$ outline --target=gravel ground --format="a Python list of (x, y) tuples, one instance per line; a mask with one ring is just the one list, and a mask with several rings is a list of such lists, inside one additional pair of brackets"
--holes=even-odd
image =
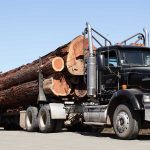
[(74, 132), (63, 131), (59, 133), (50, 133), (46, 134), (38, 133), (30, 133), (23, 131), (5, 131), (1, 129), (0, 132), (0, 150), (93, 150), (91, 149), (98, 150), (128, 150), (132, 149), (141, 150), (149, 150), (150, 148), (150, 135), (140, 135), (137, 139), (128, 141), (116, 139), (116, 136), (112, 133), (106, 133), (106, 132), (99, 134), (86, 133), (82, 132), (81, 133), (77, 132), (72, 133)]

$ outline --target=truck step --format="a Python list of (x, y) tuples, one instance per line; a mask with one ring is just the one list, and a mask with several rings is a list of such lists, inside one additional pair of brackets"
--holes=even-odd
[(105, 125), (105, 123), (95, 122), (83, 122), (84, 124), (89, 125), (94, 125), (101, 126)]

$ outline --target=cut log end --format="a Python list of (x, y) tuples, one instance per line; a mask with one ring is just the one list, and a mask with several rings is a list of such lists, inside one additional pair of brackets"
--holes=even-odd
[(75, 95), (78, 97), (82, 98), (86, 96), (87, 94), (87, 90), (78, 88), (77, 86), (75, 89)]
[(82, 98), (86, 96), (87, 96), (87, 88), (85, 83), (84, 82), (83, 77), (81, 80), (80, 78), (79, 85), (78, 83), (75, 87), (75, 91), (74, 91), (76, 96)]
[(58, 72), (62, 71), (64, 68), (64, 62), (63, 58), (59, 57), (54, 57), (52, 61), (52, 66), (55, 71)]
[(84, 38), (83, 36), (79, 36), (76, 38), (72, 41), (71, 41), (68, 52), (69, 52), (67, 56), (67, 65), (66, 63), (69, 72), (73, 75), (83, 75), (84, 73), (83, 57), (84, 49)]
[(71, 90), (70, 85), (66, 79), (63, 75), (59, 75), (56, 74), (52, 75), (49, 79), (45, 79), (43, 83), (44, 92), (47, 94), (50, 94), (51, 93), (55, 95), (56, 96), (66, 96), (70, 94)]
[[(83, 36), (79, 36), (77, 37), (73, 40), (71, 42), (69, 46), (67, 58), (67, 62), (66, 65), (69, 72), (73, 75), (84, 75), (85, 71), (84, 62), (84, 57), (88, 54), (85, 54), (89, 52), (85, 50), (89, 49), (88, 48), (88, 39), (84, 39), (84, 37)], [(93, 50), (95, 50), (94, 44), (93, 46)]]

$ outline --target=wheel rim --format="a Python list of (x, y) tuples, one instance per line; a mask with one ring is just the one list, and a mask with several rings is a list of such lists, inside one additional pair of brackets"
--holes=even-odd
[(43, 129), (46, 125), (47, 120), (46, 113), (45, 111), (42, 111), (39, 119), (40, 120), (40, 124)]
[(119, 133), (123, 133), (127, 131), (129, 127), (129, 117), (127, 113), (125, 112), (121, 112), (117, 115), (116, 122), (116, 128)]
[(29, 111), (27, 114), (26, 121), (27, 127), (29, 127), (29, 129), (32, 125), (32, 113)]

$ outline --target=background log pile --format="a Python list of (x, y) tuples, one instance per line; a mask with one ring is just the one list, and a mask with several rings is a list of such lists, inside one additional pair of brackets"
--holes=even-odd
[(84, 55), (89, 52), (83, 50), (88, 48), (88, 42), (86, 38), (85, 41), (83, 36), (78, 36), (70, 42), (58, 48), (54, 51), (40, 58), (41, 61), (38, 59), (30, 63), (9, 71), (5, 73), (0, 74), (0, 104), (6, 105), (12, 107), (19, 105), (30, 104), (37, 102), (38, 94), (38, 74), (40, 68), (44, 77), (43, 87), (46, 95), (50, 95), (58, 98), (63, 97), (73, 97), (82, 98), (86, 96), (86, 85), (84, 81), (83, 76), (85, 71), (84, 62)]

